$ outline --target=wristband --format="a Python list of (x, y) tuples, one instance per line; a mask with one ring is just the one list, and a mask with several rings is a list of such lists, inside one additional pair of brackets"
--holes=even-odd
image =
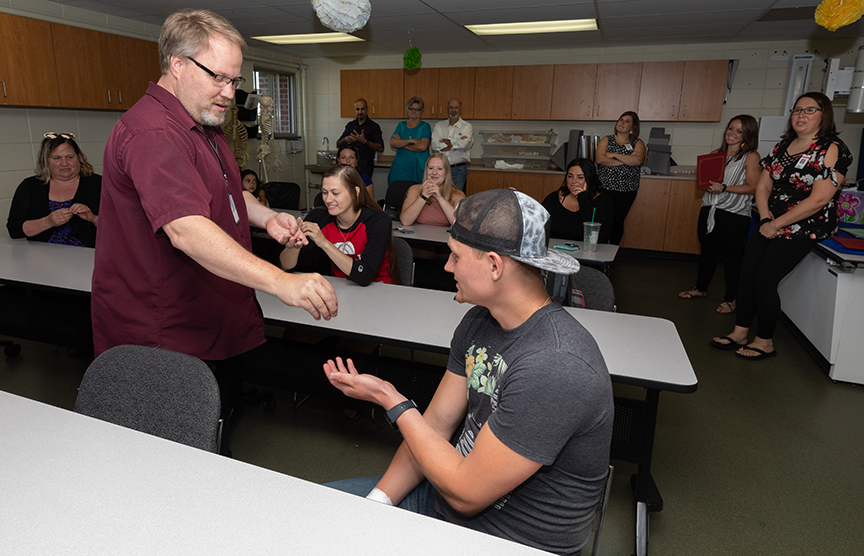
[(725, 184), (723, 184), (722, 188), (722, 192), (726, 192), (727, 190), (727, 185)]
[(392, 501), (388, 495), (376, 487), (367, 494), (366, 498), (386, 505), (393, 506)]
[(759, 227), (760, 227), (766, 223), (771, 223), (773, 219), (769, 218), (764, 218), (759, 221)]
[(410, 409), (418, 409), (414, 401), (409, 399), (393, 407), (384, 414), (387, 421), (397, 432), (399, 429), (396, 422), (401, 415), (406, 411)]
[(429, 197), (426, 196), (422, 193), (420, 193), (419, 197), (424, 200), (424, 202), (429, 200)]

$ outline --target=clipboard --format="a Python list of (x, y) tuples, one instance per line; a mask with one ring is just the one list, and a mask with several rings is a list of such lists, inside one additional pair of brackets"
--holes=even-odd
[(727, 151), (697, 156), (697, 185), (698, 189), (706, 189), (711, 185), (710, 181), (722, 182), (724, 177), (726, 163)]

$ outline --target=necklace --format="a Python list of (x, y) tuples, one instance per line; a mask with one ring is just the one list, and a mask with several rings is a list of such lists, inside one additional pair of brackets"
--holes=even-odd
[(543, 308), (545, 305), (551, 301), (551, 296), (547, 296), (547, 297), (541, 304), (538, 308), (538, 310)]

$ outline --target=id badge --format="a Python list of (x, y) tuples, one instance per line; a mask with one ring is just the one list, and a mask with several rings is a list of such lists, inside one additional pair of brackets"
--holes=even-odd
[(813, 155), (809, 154), (803, 154), (799, 159), (795, 166), (796, 169), (803, 169), (810, 161)]
[(239, 223), (239, 215), (232, 195), (229, 192), (229, 201), (235, 224), (236, 225), (240, 224)]

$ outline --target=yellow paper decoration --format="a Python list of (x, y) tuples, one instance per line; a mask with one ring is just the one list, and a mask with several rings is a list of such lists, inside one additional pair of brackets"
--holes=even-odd
[(816, 8), (815, 15), (815, 19), (816, 23), (832, 32), (842, 27), (853, 23), (860, 19), (864, 13), (864, 0), (825, 0)]

